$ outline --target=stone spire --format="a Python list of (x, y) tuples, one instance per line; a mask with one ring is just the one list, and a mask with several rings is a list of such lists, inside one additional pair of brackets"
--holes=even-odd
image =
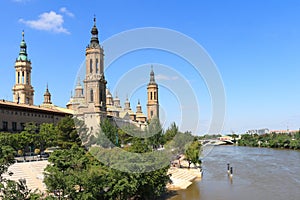
[(128, 97), (126, 97), (125, 106), (124, 110), (131, 110), (130, 105), (130, 101), (129, 103)]
[(138, 103), (136, 107), (136, 113), (142, 113), (142, 108), (140, 102), (140, 100), (138, 100)]
[(115, 97), (113, 101), (115, 107), (120, 108), (121, 107), (120, 100), (118, 97), (117, 92), (116, 93)]

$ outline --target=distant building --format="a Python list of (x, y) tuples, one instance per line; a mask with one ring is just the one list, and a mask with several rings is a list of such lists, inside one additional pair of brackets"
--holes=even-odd
[(292, 130), (286, 129), (288, 130), (271, 130), (270, 133), (281, 134), (285, 133), (289, 133), (294, 134), (299, 132), (300, 130)]
[(245, 133), (253, 135), (254, 134), (262, 135), (265, 134), (269, 134), (270, 132), (268, 128), (265, 128), (261, 129), (255, 129), (249, 130)]

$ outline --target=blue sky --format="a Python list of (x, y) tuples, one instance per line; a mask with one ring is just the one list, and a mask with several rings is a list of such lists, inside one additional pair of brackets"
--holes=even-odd
[[(251, 129), (263, 128), (278, 129), (300, 129), (300, 123), (300, 86), (299, 82), (300, 66), (300, 2), (296, 0), (281, 1), (277, 0), (256, 1), (222, 0), (200, 1), (141, 1), (135, 0), (121, 1), (105, 1), (91, 0), (87, 1), (49, 0), (2, 0), (0, 4), (1, 9), (0, 64), (0, 99), (12, 100), (12, 88), (14, 84), (14, 61), (18, 55), (22, 29), (25, 29), (25, 38), (28, 48), (28, 55), (32, 62), (32, 84), (35, 90), (35, 104), (42, 104), (43, 96), (47, 82), (52, 96), (52, 100), (56, 105), (65, 106), (70, 96), (70, 92), (73, 88), (77, 73), (85, 58), (85, 48), (90, 39), (90, 30), (93, 24), (92, 17), (96, 14), (101, 43), (114, 35), (127, 30), (146, 27), (158, 27), (171, 29), (182, 33), (193, 39), (203, 47), (210, 56), (218, 68), (224, 84), (226, 96), (226, 115), (223, 132), (226, 133), (232, 131), (241, 132)], [(197, 99), (200, 126), (195, 133), (200, 134), (205, 133), (210, 122), (212, 106), (209, 92), (201, 76), (196, 76), (190, 64), (178, 57), (166, 52), (155, 50), (146, 50), (139, 52), (133, 52), (120, 58), (107, 70), (106, 77), (108, 81), (108, 86), (112, 91), (122, 76), (128, 72), (140, 66), (148, 66), (153, 64), (158, 83), (176, 85), (178, 76), (182, 75), (191, 85)], [(189, 108), (179, 106), (182, 104), (168, 88), (160, 86), (160, 102), (166, 114), (166, 126), (172, 121), (181, 122), (180, 111), (185, 108), (192, 113), (197, 109), (193, 103)], [(119, 92), (123, 103), (126, 95), (130, 96), (134, 109), (138, 98), (145, 105), (145, 85), (128, 94)], [(167, 66), (179, 74), (164, 74), (161, 66)], [(146, 69), (141, 76), (147, 84), (148, 79), (148, 73)], [(181, 128), (185, 130), (195, 125), (191, 116), (191, 124)]]

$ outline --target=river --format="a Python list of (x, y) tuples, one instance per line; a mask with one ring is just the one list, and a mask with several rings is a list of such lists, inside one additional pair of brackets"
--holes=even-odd
[[(203, 159), (203, 167), (204, 171), (202, 180), (195, 183), (185, 190), (178, 191), (178, 195), (169, 199), (174, 200), (233, 200), (237, 199), (242, 200), (296, 200), (300, 199), (300, 151), (287, 150), (263, 148), (257, 148), (233, 146), (215, 146)], [(233, 167), (233, 176), (231, 180), (227, 173), (227, 162)]]

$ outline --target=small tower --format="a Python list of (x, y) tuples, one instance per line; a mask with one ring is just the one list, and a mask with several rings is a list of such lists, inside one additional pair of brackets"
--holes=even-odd
[(142, 107), (139, 100), (138, 99), (138, 103), (136, 107), (136, 120), (141, 123), (145, 123), (147, 119), (145, 115), (144, 115), (142, 111)]
[(31, 69), (32, 69), (31, 65), (31, 61), (28, 59), (27, 54), (27, 47), (26, 43), (24, 39), (24, 30), (22, 33), (22, 40), (20, 46), (20, 50), (18, 58), (16, 59), (15, 66), (16, 77), (15, 84), (12, 90), (13, 92), (13, 100), (15, 103), (33, 105), (34, 101), (33, 100), (34, 94), (34, 90), (31, 84)]
[(124, 104), (124, 110), (127, 111), (131, 111), (130, 103), (128, 99), (128, 97), (126, 97), (126, 100)]
[(147, 110), (148, 120), (150, 120), (154, 117), (155, 117), (159, 118), (159, 110), (158, 93), (158, 86), (156, 82), (155, 83), (155, 78), (153, 70), (153, 67), (151, 66), (150, 78), (150, 82), (148, 83), (147, 90), (147, 94), (148, 98), (147, 103)]
[(46, 89), (44, 96), (44, 100), (43, 104), (52, 104), (51, 99), (51, 95), (48, 89), (48, 83)]
[(136, 107), (136, 113), (142, 113), (142, 108), (140, 102), (140, 100), (138, 100), (138, 103)]
[(106, 89), (106, 105), (112, 106), (113, 104), (113, 99), (112, 95), (109, 90), (110, 89)]
[(73, 97), (78, 98), (83, 97), (83, 88), (80, 82), (80, 78), (78, 78), (77, 83), (75, 89), (75, 96)]
[(116, 108), (121, 108), (120, 99), (119, 100), (117, 93), (113, 101), (113, 103)]

